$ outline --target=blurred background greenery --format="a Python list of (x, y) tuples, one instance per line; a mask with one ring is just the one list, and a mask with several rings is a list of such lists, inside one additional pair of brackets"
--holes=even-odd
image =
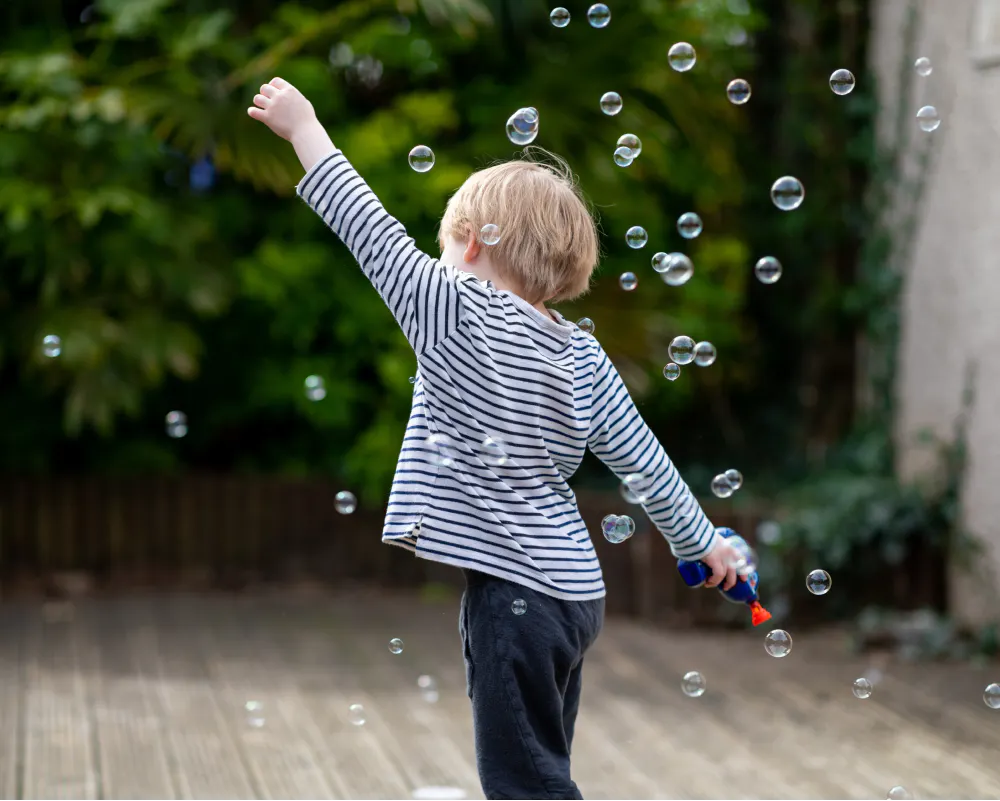
[[(41, 0), (6, 3), (0, 11), (0, 218), (3, 261), (0, 303), (0, 470), (18, 475), (222, 472), (330, 476), (378, 507), (386, 497), (409, 407), (415, 359), (385, 308), (339, 242), (293, 197), (301, 172), (290, 147), (244, 114), (258, 86), (278, 73), (306, 93), (332, 135), (419, 244), (434, 252), (436, 223), (448, 197), (471, 171), (518, 152), (504, 135), (504, 121), (517, 107), (535, 106), (542, 116), (538, 144), (567, 158), (599, 211), (605, 255), (591, 295), (560, 310), (572, 319), (588, 315), (647, 419), (702, 496), (714, 472), (738, 466), (747, 485), (732, 501), (786, 520), (781, 565), (817, 554), (850, 573), (857, 548), (881, 547), (858, 581), (922, 544), (946, 542), (954, 535), (956, 480), (933, 492), (898, 485), (893, 472), (891, 374), (896, 331), (897, 241), (907, 215), (885, 221), (879, 188), (893, 180), (898, 139), (876, 147), (874, 87), (866, 65), (869, 3), (814, 0), (644, 0), (612, 5), (612, 23), (601, 31), (586, 25), (586, 2), (565, 2), (574, 17), (565, 30), (548, 23), (549, 3), (532, 0), (368, 0), (276, 2), (260, 0)], [(720, 355), (712, 369), (688, 369), (675, 384), (661, 378), (668, 342), (680, 333), (714, 342)], [(688, 251), (696, 274), (684, 288), (666, 287), (648, 264), (655, 251)], [(794, 214), (777, 211), (767, 194), (773, 180), (789, 173), (804, 181), (807, 201)], [(629, 170), (613, 165), (614, 142), (627, 131), (642, 137), (643, 154)], [(672, 71), (665, 53), (679, 39), (696, 43), (699, 63), (689, 74)], [(781, 260), (785, 275), (771, 287), (755, 281), (752, 264), (766, 254)], [(432, 146), (438, 163), (427, 175), (407, 168), (406, 153), (418, 142)], [(686, 210), (701, 214), (706, 230), (691, 243), (679, 238), (674, 221)], [(846, 66), (859, 78), (855, 92), (841, 98), (829, 91), (828, 76)], [(754, 96), (743, 108), (728, 103), (724, 87), (734, 76), (749, 79)], [(190, 433), (179, 441), (164, 436), (164, 415), (173, 408), (186, 412)], [(577, 486), (614, 487), (611, 474), (587, 462)], [(638, 253), (625, 246), (624, 231), (637, 223), (649, 231), (650, 243)], [(622, 94), (625, 109), (615, 118), (602, 114), (597, 100), (608, 90)], [(302, 383), (312, 373), (325, 378), (326, 400), (308, 401)], [(40, 343), (50, 333), (62, 338), (62, 356), (46, 359)], [(617, 277), (628, 269), (640, 276), (638, 292), (621, 292)], [(769, 579), (780, 583), (790, 570), (771, 565)]]

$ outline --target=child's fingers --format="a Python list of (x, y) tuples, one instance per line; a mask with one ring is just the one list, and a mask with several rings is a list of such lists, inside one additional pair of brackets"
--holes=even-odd
[(288, 82), (283, 79), (279, 77), (274, 77), (269, 83), (273, 86), (279, 89), (289, 86)]
[(273, 98), (277, 94), (279, 90), (274, 86), (270, 84), (263, 84), (260, 89), (260, 94), (261, 94), (269, 98)]
[(265, 111), (259, 108), (255, 107), (249, 107), (248, 110), (248, 115), (252, 118), (260, 121), (264, 121), (265, 117)]
[(259, 108), (263, 109), (267, 109), (271, 103), (271, 99), (261, 94), (256, 94), (253, 100), (254, 104)]

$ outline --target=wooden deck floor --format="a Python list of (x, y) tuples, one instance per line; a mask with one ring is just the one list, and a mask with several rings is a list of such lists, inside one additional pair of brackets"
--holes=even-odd
[[(0, 798), (410, 798), (418, 788), (443, 785), (480, 798), (471, 742), (471, 726), (453, 604), (424, 605), (413, 598), (355, 597), (181, 597), (77, 602), (69, 610), (22, 603), (0, 607)], [(916, 798), (996, 798), (1000, 793), (1000, 713), (983, 705), (983, 687), (1000, 676), (966, 666), (883, 666), (884, 677), (869, 700), (854, 699), (850, 683), (872, 666), (826, 636), (799, 637), (789, 658), (773, 659), (762, 650), (762, 634), (676, 634), (611, 619), (585, 668), (584, 699), (574, 752), (575, 778), (589, 798), (884, 798), (892, 785), (904, 785)], [(682, 695), (679, 678), (690, 669), (705, 674), (709, 690), (698, 700)], [(416, 683), (421, 673), (434, 676), (441, 694), (436, 704), (425, 700)], [(261, 703), (264, 725), (253, 727), (244, 708), (248, 700)], [(367, 723), (359, 727), (348, 722), (350, 704), (363, 705)], [(406, 641), (403, 654), (391, 655), (386, 644), (394, 636)]]

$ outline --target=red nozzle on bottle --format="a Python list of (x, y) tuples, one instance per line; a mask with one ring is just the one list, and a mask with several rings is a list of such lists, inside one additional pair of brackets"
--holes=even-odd
[(757, 626), (771, 619), (771, 615), (757, 600), (749, 605), (752, 612), (752, 622), (753, 626)]

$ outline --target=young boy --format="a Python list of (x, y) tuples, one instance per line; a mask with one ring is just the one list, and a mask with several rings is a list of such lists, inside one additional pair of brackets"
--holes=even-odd
[[(580, 696), (582, 659), (602, 627), (605, 590), (597, 558), (568, 483), (588, 447), (620, 477), (639, 473), (646, 485), (643, 507), (680, 557), (707, 562), (713, 572), (710, 586), (736, 584), (735, 559), (640, 416), (623, 383), (597, 341), (545, 306), (546, 302), (573, 299), (586, 291), (599, 254), (596, 227), (565, 165), (555, 169), (523, 161), (508, 162), (473, 174), (450, 200), (440, 228), (441, 259), (423, 254), (386, 210), (319, 124), (309, 101), (282, 78), (263, 85), (248, 114), (291, 142), (306, 172), (296, 191), (347, 245), (392, 312), (416, 353), (420, 372), (388, 506), (383, 539), (426, 558), (463, 568), (467, 578), (460, 619), (480, 778), (486, 798), (582, 798), (570, 775), (570, 750)], [(500, 242), (484, 246), (479, 233), (487, 223), (500, 226)]]

